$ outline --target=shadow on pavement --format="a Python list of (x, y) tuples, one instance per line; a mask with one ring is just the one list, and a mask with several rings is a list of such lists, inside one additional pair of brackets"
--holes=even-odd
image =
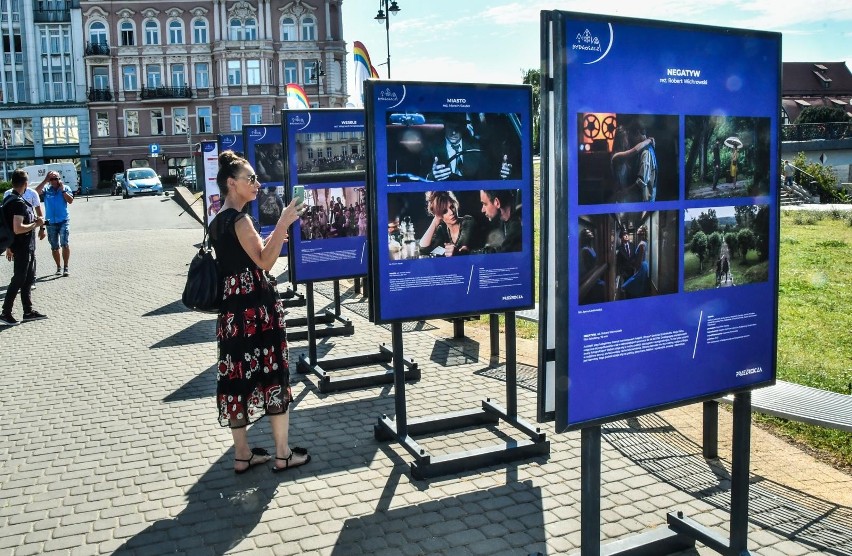
[(215, 315), (210, 315), (211, 319), (197, 322), (177, 333), (163, 339), (150, 346), (150, 349), (154, 349), (181, 346), (215, 341), (216, 337), (216, 320)]
[[(151, 311), (142, 315), (143, 317), (156, 316), (162, 316), (176, 314), (180, 313), (191, 312), (191, 310), (185, 306), (181, 300), (177, 300), (159, 308)], [(209, 317), (215, 319), (215, 315), (211, 313)]]
[[(714, 507), (730, 512), (730, 470), (722, 460), (705, 460), (702, 455), (702, 448), (681, 434), (658, 414), (650, 414), (602, 426), (603, 438), (626, 457), (659, 479)], [(852, 556), (852, 509), (827, 502), (777, 483), (752, 475), (750, 479), (749, 499), (749, 521), (755, 525), (825, 554), (840, 556)]]

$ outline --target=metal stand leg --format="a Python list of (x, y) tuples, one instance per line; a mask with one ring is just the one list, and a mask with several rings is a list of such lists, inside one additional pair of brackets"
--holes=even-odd
[(490, 339), (490, 365), (493, 367), (499, 365), (500, 350), (499, 339), (499, 314), (490, 314), (489, 317)]
[(749, 475), (750, 457), (751, 398), (751, 392), (746, 392), (735, 395), (733, 413), (732, 467), (731, 488), (731, 511), (730, 542), (731, 554), (747, 554), (748, 526)]
[[(415, 459), (411, 466), (412, 478), (419, 479), (437, 476), (537, 456), (548, 456), (550, 446), (540, 429), (517, 416), (517, 386), (515, 346), (515, 339), (507, 340), (507, 348), (512, 350), (512, 355), (507, 357), (507, 405), (510, 409), (505, 409), (488, 398), (483, 401), (481, 408), (407, 421), (404, 394), (404, 382), (399, 364), (401, 357), (401, 324), (394, 324), (394, 372), (396, 421), (383, 414), (374, 428), (374, 435), (377, 440), (390, 440), (395, 438)], [(498, 423), (501, 419), (529, 438), (518, 440), (512, 439), (492, 446), (437, 456), (430, 455), (412, 439), (416, 436), (433, 434), (457, 429)], [(507, 334), (515, 335), (515, 313), (507, 313)]]
[(601, 430), (599, 425), (581, 429), (581, 556), (600, 556), (600, 538), (601, 446)]
[(718, 457), (718, 402), (712, 400), (703, 403), (703, 457), (706, 459), (714, 459)]

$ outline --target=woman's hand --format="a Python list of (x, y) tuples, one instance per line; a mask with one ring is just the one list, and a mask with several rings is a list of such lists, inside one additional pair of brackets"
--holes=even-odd
[(287, 207), (284, 208), (278, 220), (277, 226), (282, 226), (286, 229), (300, 217), (304, 210), (304, 203), (297, 198), (293, 198)]
[(444, 251), (444, 256), (448, 257), (453, 256), (455, 249), (455, 245), (452, 243), (445, 243), (444, 245), (445, 253)]

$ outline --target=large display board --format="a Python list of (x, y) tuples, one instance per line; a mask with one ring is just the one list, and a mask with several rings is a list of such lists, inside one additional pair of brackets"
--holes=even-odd
[(285, 195), (289, 203), (295, 185), (303, 186), (306, 209), (299, 220), (293, 225), (290, 242), (292, 280), (296, 283), (354, 277), (366, 275), (369, 262), (367, 247), (366, 156), (366, 145), (363, 110), (335, 109), (316, 109), (312, 110), (286, 110), (281, 113), (287, 165)]
[(370, 226), (373, 314), (377, 323), (525, 309), (533, 306), (531, 90), (528, 86), (511, 86), (380, 81), (365, 82), (366, 123), (371, 169), (369, 177)]
[(555, 133), (545, 155), (555, 188), (555, 302), (557, 430), (572, 429), (774, 383), (776, 362), (779, 216), (778, 198), (779, 170), (780, 35), (776, 34), (559, 12), (544, 15), (542, 29), (545, 40), (545, 75), (554, 78), (545, 118), (553, 121)]
[[(250, 212), (258, 223), (261, 236), (265, 237), (272, 233), (284, 207), (285, 158), (284, 157), (281, 125), (258, 124), (243, 126), (243, 143), (245, 151), (245, 157), (253, 167), (260, 185), (257, 198), (250, 206)], [(288, 244), (286, 242), (282, 248), (282, 253), (286, 252)]]

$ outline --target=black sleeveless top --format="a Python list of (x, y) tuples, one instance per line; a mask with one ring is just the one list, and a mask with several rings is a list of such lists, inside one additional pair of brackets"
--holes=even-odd
[(240, 244), (234, 229), (234, 224), (241, 218), (251, 218), (251, 216), (231, 208), (219, 212), (210, 224), (209, 229), (210, 241), (215, 251), (221, 275), (228, 276), (248, 268), (253, 269), (258, 268)]

